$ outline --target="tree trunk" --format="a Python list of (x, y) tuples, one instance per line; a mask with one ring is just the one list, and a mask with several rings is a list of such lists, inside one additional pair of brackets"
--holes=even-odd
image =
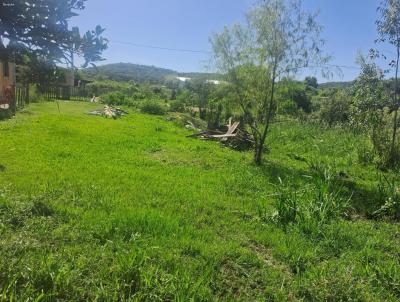
[(397, 51), (396, 69), (395, 78), (395, 85), (394, 90), (395, 88), (394, 97), (394, 107), (395, 113), (394, 111), (393, 126), (392, 140), (391, 149), (391, 161), (395, 160), (396, 146), (397, 125), (398, 121), (398, 90), (397, 92), (398, 86), (398, 79), (399, 63), (400, 53), (400, 49), (398, 46)]
[(255, 155), (255, 164), (257, 165), (261, 165), (262, 163), (262, 155), (264, 148), (264, 146), (269, 129), (270, 123), (273, 116), (273, 112), (274, 110), (273, 105), (274, 103), (276, 75), (277, 64), (275, 62), (272, 77), (272, 84), (271, 91), (268, 108), (267, 117), (267, 121), (266, 119), (264, 130), (258, 142), (255, 147), (256, 148)]
[(260, 166), (261, 166), (262, 162), (263, 148), (263, 144), (258, 144), (255, 146), (254, 161), (255, 165)]

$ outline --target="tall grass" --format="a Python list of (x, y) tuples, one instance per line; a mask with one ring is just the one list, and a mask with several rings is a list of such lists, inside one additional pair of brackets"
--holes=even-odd
[(299, 189), (295, 189), (289, 184), (284, 184), (280, 179), (280, 183), (277, 187), (277, 197), (275, 203), (276, 211), (273, 216), (273, 220), (285, 228), (291, 224), (297, 227), (306, 234), (311, 235), (318, 235), (323, 233), (324, 227), (336, 219), (339, 219), (345, 216), (350, 207), (350, 197), (343, 197), (343, 193), (337, 181), (337, 176), (330, 168), (319, 163), (313, 163), (311, 167), (313, 174), (307, 177), (310, 183)]

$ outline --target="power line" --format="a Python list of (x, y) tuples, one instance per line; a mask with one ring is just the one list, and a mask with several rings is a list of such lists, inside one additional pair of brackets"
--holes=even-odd
[[(190, 49), (172, 48), (159, 46), (143, 44), (136, 43), (123, 41), (111, 40), (110, 41), (110, 42), (115, 43), (133, 46), (135, 47), (146, 48), (163, 50), (179, 52), (193, 53), (212, 54), (212, 52), (210, 51), (198, 50)], [(355, 66), (344, 65), (328, 64), (322, 64), (324, 65), (319, 65), (305, 66), (302, 68), (310, 68), (310, 69), (314, 68), (331, 67), (349, 69), (354, 69), (359, 70), (362, 68)]]
[(323, 65), (313, 65), (301, 67), (305, 69), (308, 68), (312, 69), (315, 68), (332, 67), (336, 68), (353, 69), (360, 70), (361, 68), (362, 67), (346, 65), (327, 64), (326, 64), (321, 64)]
[(187, 49), (171, 48), (158, 46), (142, 44), (135, 43), (129, 42), (120, 41), (110, 40), (110, 42), (115, 43), (129, 45), (137, 47), (146, 48), (157, 49), (171, 51), (181, 52), (192, 53), (197, 53), (210, 54), (213, 52), (200, 50)]

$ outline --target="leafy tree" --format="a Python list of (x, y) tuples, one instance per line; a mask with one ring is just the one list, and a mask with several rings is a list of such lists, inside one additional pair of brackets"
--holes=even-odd
[(69, 29), (68, 25), (70, 18), (76, 16), (78, 11), (84, 9), (85, 0), (18, 0), (12, 1), (12, 5), (2, 5), (0, 11), (0, 55), (2, 59), (11, 60), (15, 59), (18, 60), (22, 59), (24, 54), (29, 54), (39, 58), (37, 61), (45, 61), (48, 63), (63, 63), (74, 67), (73, 53), (84, 57), (84, 67), (90, 63), (102, 60), (101, 53), (107, 46), (107, 40), (101, 36), (104, 30), (98, 25), (95, 30), (86, 32), (82, 37), (77, 28)]
[(384, 85), (383, 81), (384, 77), (384, 72), (373, 62), (360, 55), (358, 59), (361, 68), (361, 72), (355, 83), (354, 88), (355, 96), (354, 100), (353, 119), (358, 125), (366, 129), (377, 127), (381, 122), (380, 113), (386, 106), (391, 105), (385, 100), (384, 89)]
[(213, 35), (210, 39), (213, 47), (214, 57), (218, 69), (227, 75), (228, 80), (236, 94), (236, 100), (243, 113), (244, 120), (250, 129), (255, 143), (254, 161), (259, 166), (262, 162), (262, 154), (271, 122), (275, 115), (277, 106), (276, 91), (279, 79), (285, 76), (296, 74), (299, 69), (306, 66), (312, 61), (318, 64), (326, 62), (328, 58), (323, 56), (321, 50), (324, 41), (319, 36), (321, 29), (316, 20), (316, 15), (302, 11), (300, 1), (268, 0), (261, 2), (247, 14), (247, 25), (235, 25), (230, 29), (226, 27), (222, 33)]
[(325, 123), (329, 126), (348, 123), (350, 119), (351, 97), (346, 90), (342, 89), (343, 90), (338, 90), (335, 94), (330, 96), (323, 99), (319, 113), (319, 117), (321, 121)]
[(295, 104), (297, 110), (300, 109), (307, 113), (311, 113), (311, 98), (307, 95), (306, 88), (304, 84), (300, 82), (295, 82), (291, 80), (285, 80), (280, 82), (283, 84), (279, 92), (281, 101), (289, 101)]
[(207, 82), (206, 79), (202, 78), (197, 78), (193, 80), (188, 82), (186, 87), (198, 96), (197, 101), (198, 99), (198, 101), (196, 105), (199, 109), (199, 114), (201, 119), (205, 119), (206, 117), (206, 112), (207, 104), (211, 94), (211, 92), (213, 88), (213, 84)]
[(382, 0), (378, 9), (380, 16), (376, 23), (377, 24), (378, 36), (377, 42), (389, 42), (396, 50), (395, 58), (390, 62), (390, 66), (395, 69), (395, 77), (393, 97), (392, 105), (389, 111), (394, 112), (393, 117), (392, 135), (391, 144), (391, 153), (394, 161), (394, 159), (396, 152), (396, 146), (397, 134), (399, 125), (398, 120), (399, 101), (398, 82), (399, 63), (400, 55), (400, 0)]
[(360, 55), (359, 61), (361, 68), (361, 75), (356, 79), (354, 90), (355, 93), (352, 116), (352, 122), (368, 132), (375, 152), (379, 157), (379, 165), (386, 168), (395, 165), (399, 157), (399, 147), (396, 143), (393, 150), (392, 141), (391, 124), (390, 119), (395, 113), (389, 111), (393, 104), (390, 100), (389, 90), (385, 87), (384, 78), (384, 73), (373, 61), (369, 61)]
[(307, 86), (315, 88), (315, 89), (318, 88), (318, 82), (316, 77), (306, 77), (304, 82)]
[(65, 79), (65, 70), (58, 68), (53, 63), (46, 60), (42, 58), (37, 57), (33, 55), (28, 55), (24, 61), (26, 64), (19, 66), (18, 67), (17, 81), (24, 84), (35, 83), (37, 88), (39, 92), (43, 92), (46, 86), (50, 83), (54, 83)]

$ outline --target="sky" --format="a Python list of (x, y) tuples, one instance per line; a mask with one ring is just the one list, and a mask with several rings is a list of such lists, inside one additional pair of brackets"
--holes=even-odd
[[(92, 29), (99, 24), (107, 30), (103, 33), (109, 40), (109, 48), (103, 53), (106, 60), (97, 65), (125, 62), (148, 65), (172, 69), (181, 72), (199, 72), (210, 71), (209, 60), (211, 55), (206, 52), (212, 50), (209, 41), (210, 34), (220, 32), (224, 26), (229, 26), (244, 21), (244, 15), (255, 2), (251, 0), (97, 0), (87, 0), (85, 11), (81, 11), (79, 16), (72, 18), (70, 24), (79, 26), (82, 31)], [(324, 29), (322, 36), (326, 42), (324, 51), (333, 57), (330, 64), (349, 66), (357, 66), (356, 57), (358, 52), (368, 53), (369, 49), (377, 46), (373, 43), (377, 36), (375, 22), (378, 16), (376, 10), (379, 0), (303, 0), (303, 5), (306, 10), (319, 11), (319, 21)], [(334, 70), (334, 75), (328, 81), (346, 81), (355, 79), (360, 71), (356, 68), (341, 68), (341, 72)], [(194, 50), (203, 52), (185, 52), (134, 46), (145, 45), (166, 48)], [(317, 76), (320, 82), (326, 82), (316, 70), (305, 70), (301, 76), (310, 75)], [(390, 50), (390, 46), (379, 46), (385, 50)]]

